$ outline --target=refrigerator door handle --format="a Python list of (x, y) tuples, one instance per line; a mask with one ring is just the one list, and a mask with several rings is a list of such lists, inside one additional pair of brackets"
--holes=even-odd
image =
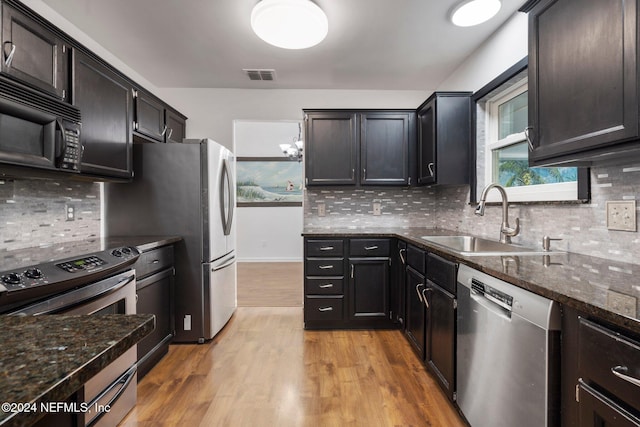
[(224, 259), (220, 261), (221, 263), (222, 264), (217, 264), (212, 266), (212, 271), (217, 271), (223, 269), (232, 265), (236, 262), (235, 259), (235, 255), (232, 254), (231, 256)]
[(220, 186), (221, 209), (222, 223), (224, 235), (229, 235), (231, 231), (234, 207), (235, 203), (232, 179), (228, 162), (228, 159), (224, 159), (222, 167)]

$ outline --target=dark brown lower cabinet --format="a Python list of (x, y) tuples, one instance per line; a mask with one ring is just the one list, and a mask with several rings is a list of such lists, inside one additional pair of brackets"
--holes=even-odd
[(414, 350), (423, 361), (425, 354), (425, 333), (426, 319), (425, 306), (422, 299), (422, 292), (425, 286), (425, 276), (420, 273), (409, 265), (406, 270), (406, 302), (405, 325), (405, 333)]
[(389, 258), (382, 258), (373, 257), (369, 258), (349, 258), (350, 273), (349, 290), (349, 321), (355, 324), (360, 323), (365, 327), (386, 326), (391, 326), (389, 307)]
[(588, 427), (636, 427), (640, 426), (640, 418), (616, 404), (616, 402), (608, 398), (604, 394), (600, 393), (579, 380), (577, 392), (579, 399), (578, 425)]
[(428, 279), (426, 296), (428, 305), (426, 312), (426, 322), (428, 326), (426, 333), (426, 343), (425, 348), (426, 354), (425, 361), (450, 400), (454, 400), (455, 384), (455, 354), (456, 332), (456, 311), (457, 306), (455, 296)]

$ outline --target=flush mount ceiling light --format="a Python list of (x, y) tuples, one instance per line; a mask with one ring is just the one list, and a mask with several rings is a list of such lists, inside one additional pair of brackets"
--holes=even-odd
[(501, 7), (501, 0), (466, 0), (453, 9), (451, 16), (451, 20), (455, 26), (465, 27), (477, 25), (482, 23), (488, 20), (497, 14)]
[(262, 0), (253, 8), (251, 16), (251, 26), (256, 35), (269, 44), (286, 49), (305, 49), (318, 44), (326, 37), (328, 30), (328, 22), (325, 13), (314, 3), (309, 0)]

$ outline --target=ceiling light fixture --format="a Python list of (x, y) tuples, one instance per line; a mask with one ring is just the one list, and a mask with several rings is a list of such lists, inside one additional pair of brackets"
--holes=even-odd
[(451, 16), (451, 20), (455, 26), (465, 27), (477, 25), (482, 23), (488, 20), (497, 14), (501, 7), (501, 0), (466, 0), (453, 9)]
[(251, 26), (256, 35), (269, 44), (286, 49), (305, 49), (316, 45), (324, 39), (328, 32), (328, 23), (326, 15), (316, 4), (309, 0), (262, 0), (252, 9), (251, 20)]

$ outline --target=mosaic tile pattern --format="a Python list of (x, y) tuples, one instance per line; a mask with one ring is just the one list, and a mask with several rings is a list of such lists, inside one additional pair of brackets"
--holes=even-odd
[[(11, 250), (41, 245), (45, 245), (72, 240), (80, 240), (100, 236), (100, 192), (98, 183), (39, 180), (0, 180), (0, 249)], [(75, 221), (66, 221), (65, 212), (65, 204), (75, 205)]]
[[(501, 207), (496, 205), (488, 205), (484, 217), (474, 216), (475, 205), (469, 205), (469, 186), (455, 186), (453, 187), (403, 188), (374, 189), (369, 190), (338, 188), (306, 189), (304, 204), (305, 228), (316, 227), (325, 228), (340, 227), (437, 227), (498, 240), (501, 221)], [(606, 230), (605, 202), (612, 200), (638, 200), (640, 196), (640, 163), (631, 165), (591, 168), (591, 202), (586, 204), (529, 204), (511, 205), (509, 210), (511, 226), (516, 216), (520, 218), (521, 233), (512, 239), (514, 243), (538, 247), (544, 234), (564, 240), (552, 243), (552, 248), (629, 263), (640, 264), (640, 236), (638, 232)], [(382, 216), (373, 216), (373, 202), (381, 202)], [(326, 216), (318, 217), (317, 212), (319, 202), (325, 204)]]

